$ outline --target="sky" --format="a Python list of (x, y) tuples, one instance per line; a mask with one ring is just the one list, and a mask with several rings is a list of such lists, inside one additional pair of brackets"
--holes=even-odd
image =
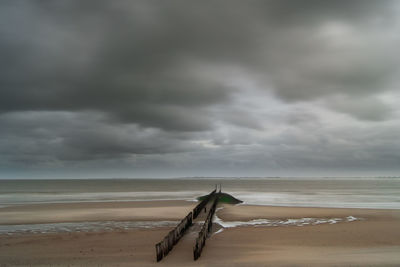
[(115, 0), (111, 1), (3, 0), (0, 6), (0, 178), (105, 178), (223, 176), (400, 176), (400, 1), (369, 0), (239, 1), (232, 0), (200, 1)]

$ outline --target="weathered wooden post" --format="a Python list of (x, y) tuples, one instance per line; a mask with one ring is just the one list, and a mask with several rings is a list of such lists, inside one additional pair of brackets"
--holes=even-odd
[(193, 220), (197, 217), (202, 210), (214, 195), (216, 191), (214, 190), (201, 201), (186, 217), (182, 219), (178, 225), (165, 236), (163, 240), (155, 245), (156, 249), (156, 254), (157, 262), (159, 261), (168, 254), (184, 234), (187, 229), (193, 224)]
[(158, 243), (154, 246), (156, 246), (156, 256), (157, 262), (161, 260), (162, 258), (161, 254), (161, 250), (160, 243)]
[(202, 250), (205, 245), (208, 235), (211, 231), (212, 227), (212, 219), (215, 212), (218, 201), (218, 197), (215, 197), (214, 201), (210, 209), (206, 219), (197, 237), (195, 245), (193, 249), (194, 260), (196, 260), (200, 257)]

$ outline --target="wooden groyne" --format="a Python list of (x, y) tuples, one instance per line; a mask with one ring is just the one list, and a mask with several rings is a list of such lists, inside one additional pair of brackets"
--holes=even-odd
[(193, 219), (196, 219), (200, 213), (207, 204), (211, 198), (215, 195), (216, 191), (216, 189), (215, 189), (202, 200), (193, 210)]
[(206, 219), (196, 239), (196, 242), (193, 248), (193, 252), (194, 260), (197, 260), (200, 256), (208, 236), (211, 231), (212, 227), (212, 220), (214, 213), (215, 213), (219, 198), (218, 196), (214, 196), (214, 201), (210, 209)]
[(163, 240), (155, 245), (156, 249), (156, 256), (157, 262), (161, 260), (171, 251), (173, 247), (180, 239), (184, 234), (188, 228), (192, 225), (194, 219), (198, 218), (197, 217), (210, 200), (215, 194), (217, 190), (214, 190), (194, 208), (192, 212), (191, 212), (183, 219), (181, 221), (174, 229), (169, 232), (167, 236), (165, 236)]
[(192, 212), (190, 212), (174, 229), (169, 232), (167, 236), (165, 236), (163, 240), (160, 242), (156, 244), (156, 252), (157, 262), (159, 261), (169, 253), (173, 247), (179, 240), (184, 234), (187, 229), (192, 225)]

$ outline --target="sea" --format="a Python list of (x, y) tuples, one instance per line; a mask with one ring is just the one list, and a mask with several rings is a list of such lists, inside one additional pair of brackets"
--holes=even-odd
[(90, 179), (38, 180), (0, 180), (0, 208), (13, 205), (48, 203), (91, 202), (136, 201), (169, 200), (180, 200), (195, 201), (197, 197), (211, 192), (217, 185), (221, 187), (223, 192), (229, 193), (248, 204), (255, 205), (308, 207), (366, 208), (381, 209), (400, 209), (400, 178), (293, 178), (278, 177), (274, 178), (244, 178), (186, 178), (164, 179)]
[[(400, 209), (400, 178), (287, 178), (283, 177), (275, 178), (246, 178), (186, 178), (164, 179), (90, 179), (16, 180), (0, 180), (0, 209), (9, 206), (48, 203), (98, 202), (174, 200), (196, 201), (197, 197), (207, 194), (217, 187), (243, 201), (243, 204), (277, 206), (312, 207), (361, 208), (386, 209)], [(81, 222), (46, 223), (37, 224), (0, 225), (0, 235), (39, 234), (66, 232), (86, 232), (127, 230), (137, 228), (172, 227), (176, 225), (178, 221), (83, 221)], [(363, 219), (350, 216), (343, 218), (307, 218), (280, 220), (273, 220), (263, 219), (240, 222), (224, 222), (215, 214), (215, 222), (222, 227), (217, 233), (226, 228), (250, 225), (257, 227), (294, 226), (314, 225), (324, 223), (350, 222)]]

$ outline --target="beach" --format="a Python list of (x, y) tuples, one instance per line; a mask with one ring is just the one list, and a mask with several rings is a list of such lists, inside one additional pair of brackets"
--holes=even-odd
[(234, 1), (134, 0), (99, 1), (65, 0), (0, 0), (0, 267), (25, 266), (158, 266), (182, 267), (201, 266), (233, 267), (238, 266), (353, 266), (400, 266), (400, 11), (400, 0), (340, 0), (270, 0)]
[[(166, 200), (160, 201), (105, 202), (87, 203), (52, 203), (28, 205), (17, 205), (0, 208), (0, 225), (43, 224), (71, 223), (104, 221), (137, 222), (170, 222), (166, 225), (120, 227), (91, 230), (34, 232), (17, 232), (10, 234), (0, 234), (0, 266), (158, 266), (162, 265), (173, 266), (341, 266), (398, 266), (400, 262), (400, 209), (379, 209), (288, 207), (258, 206), (252, 205), (220, 205), (215, 217), (225, 223), (236, 222), (236, 227), (222, 227), (215, 222), (215, 231), (220, 230), (209, 238), (200, 259), (194, 262), (192, 252), (195, 231), (189, 231), (162, 262), (156, 263), (154, 245), (158, 242), (197, 204), (192, 201)], [(277, 225), (250, 224), (255, 221), (267, 220)]]

